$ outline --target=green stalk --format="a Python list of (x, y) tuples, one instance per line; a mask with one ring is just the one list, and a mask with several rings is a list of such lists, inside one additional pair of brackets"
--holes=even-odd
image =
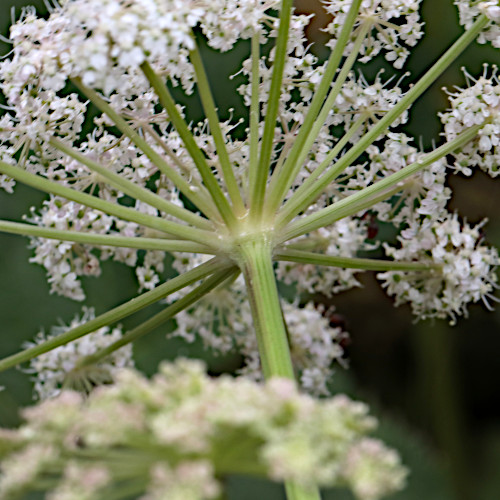
[[(300, 195), (305, 187), (316, 180), (339, 154), (362, 124), (366, 121), (367, 117), (365, 115), (361, 115), (352, 125), (349, 129), (327, 155), (318, 167), (309, 175), (304, 183), (293, 193), (292, 197)], [(279, 205), (276, 205), (276, 212), (278, 209)]]
[(287, 54), (287, 45), (293, 0), (281, 0), (280, 20), (277, 39), (275, 49), (275, 58), (273, 66), (269, 96), (264, 125), (264, 129), (259, 160), (255, 173), (252, 177), (254, 184), (250, 186), (250, 210), (251, 216), (254, 221), (260, 221), (262, 214), (265, 194), (270, 162), (273, 146), (275, 129), (279, 106), (284, 67)]
[(321, 500), (321, 496), (318, 488), (312, 487), (306, 488), (296, 483), (286, 482), (285, 486), (287, 498), (289, 500)]
[(427, 271), (440, 270), (441, 266), (437, 264), (432, 265), (415, 262), (392, 261), (366, 258), (354, 258), (331, 256), (314, 252), (299, 250), (291, 248), (276, 251), (274, 255), (275, 260), (334, 267), (364, 270), (377, 271)]
[(265, 378), (270, 378), (274, 376), (279, 376), (294, 379), (294, 374), (283, 316), (280, 304), (273, 268), (271, 252), (272, 248), (270, 238), (266, 235), (260, 237), (260, 235), (242, 243), (239, 248), (239, 264), (245, 279), (251, 307), (254, 325), (257, 337), (262, 368)]
[(246, 210), (241, 195), (234, 173), (220, 125), (220, 124), (210, 86), (197, 44), (194, 35), (195, 47), (190, 53), (190, 59), (193, 65), (195, 71), (199, 93), (205, 113), (209, 123), (210, 129), (215, 145), (226, 186), (229, 195), (232, 201), (235, 212), (238, 217), (243, 216)]
[[(240, 244), (238, 258), (240, 267), (244, 276), (253, 318), (253, 322), (256, 333), (262, 369), (265, 378), (283, 377), (295, 380), (295, 376), (291, 358), (286, 325), (281, 308), (272, 261), (272, 241), (269, 235), (264, 234), (249, 238)], [(315, 487), (306, 490), (294, 482), (286, 480), (285, 484), (288, 500), (320, 500), (319, 490)]]
[(176, 104), (162, 78), (158, 76), (146, 61), (140, 66), (143, 72), (158, 96), (161, 104), (166, 111), (172, 124), (173, 124), (202, 177), (204, 184), (217, 208), (219, 213), (230, 228), (234, 227), (236, 223), (236, 218), (229, 203), (221, 189), (216, 178), (207, 162), (204, 154), (198, 146), (189, 128), (177, 108)]
[(222, 270), (228, 267), (228, 262), (215, 258), (183, 274), (172, 279), (167, 282), (104, 313), (86, 323), (53, 338), (0, 360), (0, 371), (16, 366), (42, 354), (97, 330), (103, 326), (107, 326), (123, 319), (167, 296), (209, 275)]
[(52, 239), (96, 246), (105, 246), (129, 248), (135, 248), (145, 250), (154, 250), (170, 252), (183, 252), (209, 254), (213, 254), (215, 251), (202, 244), (184, 240), (173, 240), (161, 238), (129, 237), (115, 235), (86, 233), (77, 231), (59, 230), (52, 228), (44, 228), (34, 225), (0, 220), (0, 232), (15, 234), (26, 236)]
[[(380, 194), (385, 199), (384, 191), (395, 186), (396, 193), (403, 187), (397, 185), (398, 183), (419, 171), (427, 167), (436, 161), (464, 145), (475, 137), (477, 133), (485, 124), (474, 126), (458, 135), (454, 140), (441, 146), (435, 150), (423, 156), (420, 160), (409, 165), (382, 180), (315, 213), (293, 222), (287, 226), (280, 240), (285, 241), (329, 225), (339, 219), (356, 213), (379, 200), (380, 198), (373, 199)], [(282, 223), (291, 215), (283, 210), (278, 219), (278, 223)], [(386, 195), (394, 194), (394, 190)]]
[(231, 278), (236, 272), (235, 267), (218, 271), (208, 278), (200, 285), (180, 299), (168, 306), (163, 310), (128, 332), (121, 338), (108, 346), (91, 355), (82, 358), (78, 363), (77, 367), (80, 367), (96, 363), (113, 352), (147, 334), (163, 324), (180, 312), (193, 304), (219, 285), (226, 280)]
[(157, 209), (180, 219), (201, 229), (213, 230), (213, 224), (208, 220), (191, 211), (179, 206), (148, 190), (126, 179), (105, 167), (87, 157), (75, 149), (56, 138), (52, 137), (48, 142), (53, 146), (98, 174), (102, 177), (107, 180), (109, 184), (119, 189), (126, 194), (136, 199), (144, 202)]
[(214, 233), (199, 229), (186, 226), (140, 212), (134, 209), (123, 206), (116, 203), (112, 203), (91, 195), (77, 191), (71, 188), (66, 187), (55, 182), (0, 161), (0, 172), (18, 181), (45, 192), (57, 195), (122, 219), (138, 223), (138, 224), (170, 234), (182, 239), (187, 239), (203, 244), (210, 244), (210, 241), (216, 248), (218, 245), (218, 239)]
[(139, 135), (126, 121), (123, 117), (118, 114), (97, 92), (83, 84), (80, 79), (76, 78), (71, 80), (75, 85), (93, 104), (110, 118), (118, 129), (136, 145), (153, 163), (165, 176), (169, 178), (184, 195), (203, 213), (209, 218), (217, 220), (218, 216), (205, 190), (201, 185), (193, 186), (170, 166), (147, 142), (144, 138)]
[(313, 183), (307, 183), (307, 190), (287, 202), (284, 206), (280, 219), (288, 221), (313, 203), (324, 191), (329, 184), (361, 155), (402, 113), (409, 108), (414, 101), (421, 95), (474, 40), (482, 29), (487, 25), (489, 20), (482, 14), (477, 20), (438, 60), (427, 72), (389, 112), (376, 124), (320, 179)]
[[(298, 174), (311, 148), (325, 123), (328, 116), (332, 109), (346, 79), (352, 69), (367, 34), (373, 26), (370, 22), (363, 24), (357, 37), (352, 50), (343, 65), (342, 69), (329, 93), (327, 98), (320, 110), (320, 108), (330, 84), (333, 80), (341, 57), (346, 45), (358, 12), (361, 0), (357, 0), (351, 6), (350, 10), (339, 39), (330, 57), (336, 63), (336, 67), (327, 68), (328, 74), (324, 75), (319, 88), (314, 97), (304, 123), (300, 129), (292, 150), (289, 155), (283, 169), (283, 174), (276, 178), (271, 180), (271, 188), (268, 200), (269, 205), (268, 213), (275, 213), (282, 202)], [(330, 80), (325, 81), (325, 76), (329, 76)]]
[(260, 86), (260, 72), (259, 68), (260, 56), (260, 33), (257, 33), (252, 36), (251, 43), (251, 94), (250, 117), (250, 141), (249, 164), (249, 189), (248, 196), (256, 182), (256, 175), (258, 167), (259, 145), (259, 132), (260, 110), (259, 90)]

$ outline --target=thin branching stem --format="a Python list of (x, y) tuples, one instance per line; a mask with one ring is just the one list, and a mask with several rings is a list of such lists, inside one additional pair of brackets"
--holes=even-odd
[(104, 200), (95, 196), (80, 192), (38, 175), (34, 174), (0, 161), (0, 172), (1, 172), (18, 181), (42, 191), (63, 197), (64, 198), (101, 211), (107, 214), (129, 221), (172, 235), (177, 238), (186, 239), (203, 244), (209, 244), (210, 242), (217, 247), (219, 245), (219, 241), (215, 233), (183, 225), (160, 218), (152, 216), (124, 206)]
[(210, 127), (210, 131), (214, 141), (220, 164), (222, 176), (225, 182), (228, 193), (233, 204), (233, 208), (237, 216), (241, 218), (246, 210), (241, 195), (238, 184), (235, 177), (231, 162), (221, 128), (214, 100), (204, 66), (195, 37), (193, 36), (195, 43), (195, 48), (190, 51), (190, 59), (193, 65), (195, 71), (199, 93), (205, 113)]
[(205, 245), (185, 240), (176, 240), (161, 238), (150, 238), (141, 236), (137, 237), (128, 237), (119, 235), (95, 234), (84, 232), (64, 230), (59, 230), (52, 228), (46, 228), (29, 224), (0, 220), (0, 232), (33, 237), (52, 239), (62, 241), (68, 241), (80, 244), (98, 246), (132, 248), (147, 250), (153, 250), (171, 252), (183, 252), (209, 254), (214, 254), (217, 252)]
[(209, 261), (189, 271), (166, 282), (161, 285), (110, 310), (83, 324), (69, 330), (62, 334), (52, 338), (0, 360), (0, 372), (28, 361), (40, 355), (84, 336), (97, 330), (102, 327), (115, 323), (156, 302), (186, 287), (207, 276), (232, 266), (230, 262), (218, 258), (214, 258)]

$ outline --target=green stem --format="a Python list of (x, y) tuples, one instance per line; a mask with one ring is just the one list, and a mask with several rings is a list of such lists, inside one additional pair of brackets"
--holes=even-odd
[[(352, 137), (359, 128), (367, 119), (365, 115), (361, 115), (352, 125), (349, 129), (327, 155), (318, 167), (308, 176), (306, 180), (293, 194), (290, 199), (296, 196), (300, 196), (304, 189), (318, 178), (343, 149)], [(276, 210), (279, 208), (276, 205)]]
[(289, 33), (290, 20), (293, 3), (293, 0), (282, 0), (280, 12), (280, 20), (277, 39), (275, 49), (275, 56), (269, 94), (268, 102), (264, 124), (264, 129), (261, 146), (259, 161), (254, 178), (254, 184), (251, 188), (250, 195), (250, 208), (253, 221), (260, 221), (262, 214), (267, 180), (268, 178), (270, 161), (272, 153), (276, 123), (279, 107), (284, 68), (287, 54), (287, 45)]
[(102, 327), (107, 326), (123, 319), (167, 296), (209, 275), (222, 270), (228, 267), (228, 262), (215, 258), (183, 274), (172, 279), (167, 282), (104, 313), (86, 323), (53, 338), (0, 360), (0, 371), (16, 366), (44, 353), (54, 349), (95, 331)]
[(258, 167), (259, 143), (260, 100), (259, 98), (260, 78), (260, 71), (259, 67), (260, 57), (260, 33), (255, 33), (251, 40), (251, 94), (250, 117), (250, 141), (249, 164), (249, 189), (248, 196), (250, 195), (256, 182), (256, 176)]
[[(257, 337), (259, 352), (263, 373), (266, 379), (277, 376), (296, 380), (291, 359), (290, 349), (285, 321), (281, 308), (272, 261), (272, 239), (265, 233), (240, 243), (239, 264), (244, 276), (253, 318), (253, 322)], [(319, 490), (315, 487), (306, 489), (292, 481), (284, 481), (288, 500), (320, 500)]]
[(296, 483), (286, 482), (285, 486), (287, 498), (289, 500), (321, 500), (321, 496), (319, 490), (315, 487), (311, 487), (307, 488), (303, 486)]
[(193, 65), (195, 71), (199, 93), (205, 113), (209, 123), (210, 129), (215, 145), (226, 186), (229, 195), (232, 201), (237, 216), (241, 217), (246, 211), (231, 163), (226, 145), (221, 128), (210, 86), (197, 44), (194, 35), (195, 47), (190, 53), (190, 59)]
[(440, 265), (434, 265), (424, 264), (417, 262), (401, 262), (374, 259), (364, 258), (354, 258), (331, 256), (314, 252), (299, 250), (291, 248), (276, 251), (274, 255), (275, 260), (317, 265), (364, 270), (379, 271), (429, 271), (442, 269)]
[(186, 226), (146, 214), (130, 208), (114, 203), (109, 202), (94, 196), (66, 187), (55, 182), (0, 161), (0, 172), (18, 181), (45, 192), (60, 196), (67, 199), (101, 211), (109, 215), (113, 215), (122, 219), (134, 222), (182, 239), (187, 239), (203, 244), (210, 244), (210, 241), (216, 248), (219, 244), (218, 239), (215, 233), (199, 229)]
[(77, 366), (80, 367), (96, 363), (113, 352), (147, 334), (163, 324), (180, 312), (193, 304), (216, 287), (226, 280), (231, 278), (236, 272), (235, 268), (230, 268), (219, 271), (208, 278), (200, 285), (180, 299), (168, 306), (163, 310), (128, 332), (121, 338), (115, 342), (91, 355), (84, 357), (79, 361)]
[(235, 226), (236, 222), (236, 218), (229, 203), (221, 189), (202, 151), (198, 146), (188, 126), (178, 110), (176, 104), (162, 78), (158, 76), (146, 61), (140, 66), (143, 72), (158, 96), (161, 104), (167, 112), (169, 118), (179, 135), (202, 177), (204, 184), (224, 221), (231, 228)]
[[(327, 98), (320, 110), (320, 106), (333, 79), (341, 57), (355, 21), (361, 0), (358, 0), (352, 4), (339, 40), (336, 44), (331, 56), (332, 67), (327, 69), (330, 80), (325, 82), (325, 74), (318, 90), (314, 97), (304, 123), (300, 129), (297, 138), (284, 166), (282, 175), (272, 180), (270, 195), (268, 199), (269, 205), (268, 213), (275, 213), (285, 197), (311, 149), (335, 103), (337, 97), (354, 64), (367, 34), (372, 27), (371, 22), (363, 24), (357, 37), (352, 50), (343, 65), (342, 69), (329, 93)], [(333, 156), (329, 155), (331, 161), (338, 153)], [(333, 62), (337, 64), (333, 68)]]
[(202, 212), (209, 218), (217, 220), (218, 216), (206, 193), (201, 185), (197, 186), (193, 186), (170, 166), (147, 142), (144, 138), (139, 135), (126, 121), (123, 117), (118, 114), (97, 92), (83, 84), (80, 79), (76, 78), (71, 80), (77, 88), (99, 109), (109, 117), (120, 131), (127, 137), (143, 152), (164, 175), (169, 178), (184, 195)]
[(485, 16), (481, 15), (478, 19), (438, 60), (393, 108), (358, 141), (322, 178), (308, 186), (307, 191), (301, 196), (288, 201), (284, 206), (283, 213), (281, 220), (290, 220), (297, 214), (301, 212), (316, 200), (333, 180), (357, 159), (405, 110), (409, 109), (411, 105), (447, 68), (476, 37), (489, 21)]
[(142, 187), (126, 179), (105, 167), (87, 157), (75, 149), (56, 138), (52, 137), (48, 142), (53, 146), (77, 161), (86, 166), (92, 171), (107, 180), (109, 184), (119, 189), (124, 193), (136, 199), (144, 202), (157, 209), (182, 220), (199, 228), (209, 230), (213, 230), (213, 224), (208, 220), (192, 212), (169, 201), (145, 188)]
[(240, 245), (239, 264), (245, 278), (259, 349), (263, 373), (266, 378), (278, 376), (294, 379), (294, 374), (282, 311), (278, 294), (271, 256), (271, 239), (265, 236), (250, 239)]
[(96, 246), (105, 246), (129, 248), (135, 248), (145, 250), (156, 250), (170, 252), (183, 252), (209, 254), (213, 254), (214, 250), (202, 244), (184, 240), (173, 240), (160, 238), (128, 237), (116, 235), (100, 234), (94, 234), (75, 231), (61, 230), (50, 228), (45, 228), (29, 224), (0, 220), (0, 232), (15, 234), (26, 236), (52, 239)]
[[(289, 224), (279, 240), (286, 241), (319, 228), (327, 226), (339, 219), (354, 214), (380, 200), (380, 197), (374, 198), (380, 194), (385, 199), (384, 191), (394, 187), (396, 191), (403, 189), (398, 183), (430, 165), (441, 158), (451, 153), (473, 139), (485, 124), (474, 126), (458, 135), (455, 139), (445, 144), (425, 155), (418, 161), (403, 168), (399, 171), (362, 190), (310, 215)], [(289, 215), (285, 209), (278, 218), (277, 224), (282, 224)], [(387, 197), (394, 193), (393, 189), (387, 193)]]

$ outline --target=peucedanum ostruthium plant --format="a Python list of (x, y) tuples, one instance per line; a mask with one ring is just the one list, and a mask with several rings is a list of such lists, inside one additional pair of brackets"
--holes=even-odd
[[(499, 252), (483, 244), (482, 224), (471, 226), (446, 208), (452, 192), (445, 182), (448, 169), (470, 175), (475, 166), (496, 177), (500, 171), (500, 84), (494, 67), (449, 94), (451, 108), (441, 113), (443, 144), (428, 152), (420, 151), (401, 130), (412, 104), (475, 39), (500, 47), (500, 2), (455, 1), (465, 32), (417, 82), (407, 86), (378, 74), (371, 83), (353, 67), (381, 55), (397, 69), (403, 68), (410, 50), (424, 34), (417, 0), (330, 0), (323, 4), (333, 19), (328, 26), (330, 57), (323, 63), (309, 51), (304, 31), (311, 17), (294, 14), (291, 0), (98, 0), (75, 0), (56, 3), (45, 20), (28, 8), (11, 30), (12, 52), (0, 65), (0, 78), (8, 109), (0, 120), (0, 187), (11, 193), (17, 181), (50, 194), (48, 199), (23, 222), (0, 221), (0, 230), (31, 237), (35, 261), (46, 269), (51, 291), (81, 302), (85, 297), (79, 277), (99, 275), (102, 260), (113, 259), (135, 268), (142, 294), (97, 317), (88, 309), (70, 325), (40, 336), (23, 350), (0, 361), (0, 371), (29, 361), (40, 405), (26, 411), (27, 424), (18, 431), (2, 431), (0, 451), (5, 454), (0, 498), (7, 498), (29, 487), (50, 489), (47, 499), (104, 498), (183, 499), (222, 498), (219, 478), (229, 473), (264, 475), (285, 482), (288, 500), (319, 499), (318, 486), (348, 485), (360, 499), (373, 500), (403, 486), (405, 472), (396, 454), (365, 434), (375, 426), (364, 405), (339, 396), (327, 402), (299, 394), (294, 382), (316, 395), (325, 395), (333, 362), (342, 362), (344, 333), (311, 302), (299, 302), (307, 293), (330, 295), (359, 285), (355, 275), (364, 270), (376, 270), (384, 288), (399, 303), (409, 303), (417, 318), (456, 318), (467, 313), (467, 303), (493, 301)], [(247, 362), (239, 379), (208, 380), (199, 364), (184, 362), (165, 366), (151, 383), (132, 370), (130, 343), (175, 317), (178, 335), (191, 342), (199, 334), (208, 348), (224, 353), (237, 347)], [(249, 115), (220, 122), (199, 46), (201, 38), (215, 51), (227, 52), (240, 40), (248, 40), (249, 52), (238, 73), (243, 82), (238, 89)], [(372, 218), (391, 224), (399, 231), (397, 246), (384, 243), (387, 260), (356, 257), (377, 247), (367, 227)], [(198, 92), (206, 119), (200, 123), (188, 123), (184, 109), (172, 96), (180, 90), (186, 94)], [(160, 300), (166, 301), (162, 311), (125, 333), (115, 323)], [(160, 284), (166, 253), (172, 253), (178, 276)], [(296, 288), (297, 299), (292, 303), (279, 297), (277, 279)], [(247, 377), (270, 381), (260, 386)]]

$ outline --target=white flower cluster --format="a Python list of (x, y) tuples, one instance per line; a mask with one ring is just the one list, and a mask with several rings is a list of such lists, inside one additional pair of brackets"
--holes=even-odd
[[(440, 220), (447, 215), (446, 207), (451, 197), (451, 190), (446, 184), (447, 165), (445, 160), (441, 159), (433, 163), (426, 169), (414, 175), (405, 182), (401, 191), (392, 202), (381, 202), (374, 206), (371, 210), (379, 220), (390, 222), (397, 226), (401, 224), (411, 224), (425, 218), (435, 220)], [(419, 161), (424, 154), (411, 144), (411, 138), (402, 133), (389, 133), (383, 146), (372, 145), (367, 150), (370, 161), (364, 168), (349, 168), (346, 172), (348, 179), (346, 185), (353, 192), (361, 186), (367, 186), (375, 181), (397, 172), (407, 166)], [(353, 176), (349, 178), (351, 171)]]
[(385, 245), (386, 253), (393, 258), (421, 262), (440, 267), (427, 273), (417, 272), (401, 272), (393, 271), (377, 274), (389, 295), (395, 296), (397, 305), (404, 303), (410, 303), (414, 314), (421, 319), (430, 318), (449, 318), (453, 324), (458, 316), (467, 314), (467, 303), (482, 301), (489, 308), (489, 300), (495, 300), (493, 296), (497, 280), (495, 269), (500, 262), (498, 251), (482, 244), (481, 223), (473, 227), (465, 222), (461, 224), (456, 213), (440, 222), (436, 221), (430, 224), (424, 220), (422, 225), (414, 224), (404, 230), (399, 238), (401, 248), (395, 248)]
[[(407, 47), (413, 47), (423, 35), (422, 26), (418, 10), (422, 0), (363, 0), (358, 18), (345, 53), (348, 54), (352, 49), (356, 37), (365, 23), (375, 28), (373, 36), (370, 32), (362, 45), (360, 62), (367, 62), (379, 54), (382, 50), (386, 52), (385, 58), (393, 64), (395, 68), (401, 69), (410, 52)], [(333, 35), (333, 39), (330, 45), (334, 45), (345, 21), (352, 0), (328, 0), (324, 2), (327, 12), (333, 16), (333, 21), (327, 26), (327, 31)]]
[(480, 34), (478, 38), (479, 43), (491, 42), (494, 47), (500, 48), (500, 3), (496, 0), (491, 1), (469, 0), (454, 0), (454, 4), (458, 7), (460, 24), (464, 26), (466, 29), (470, 28), (479, 15), (484, 14), (492, 21)]
[[(245, 364), (240, 373), (255, 380), (262, 380), (262, 374), (257, 341), (250, 308), (243, 278), (240, 276), (232, 283), (219, 287), (196, 303), (194, 308), (179, 312), (175, 318), (178, 327), (170, 335), (183, 338), (189, 343), (200, 337), (206, 347), (216, 354), (226, 354), (235, 348), (243, 355)], [(297, 370), (300, 383), (305, 390), (316, 395), (329, 395), (327, 383), (337, 363), (344, 364), (344, 350), (341, 344), (348, 335), (339, 328), (330, 326), (328, 318), (310, 302), (301, 307), (283, 300), (282, 307), (287, 323), (292, 359)]]
[[(72, 342), (58, 347), (31, 360), (27, 373), (33, 373), (34, 391), (37, 398), (42, 400), (54, 397), (60, 393), (62, 389), (72, 389), (88, 394), (95, 386), (112, 383), (120, 371), (124, 368), (133, 366), (131, 344), (126, 345), (115, 351), (98, 362), (83, 366), (79, 366), (78, 362), (117, 341), (122, 337), (123, 333), (120, 327), (113, 328), (103, 327), (96, 331)], [(95, 317), (93, 309), (84, 308), (82, 316), (73, 318), (70, 324), (52, 327), (49, 336), (40, 331), (33, 343), (26, 344), (30, 347), (35, 346), (87, 322)]]
[[(396, 454), (368, 435), (376, 425), (375, 419), (369, 416), (367, 406), (350, 400), (345, 396), (337, 396), (329, 400), (316, 400), (299, 393), (292, 380), (276, 378), (263, 385), (241, 378), (235, 379), (226, 375), (214, 380), (206, 376), (204, 367), (200, 362), (181, 360), (172, 365), (162, 364), (159, 374), (150, 380), (131, 370), (120, 371), (115, 385), (99, 387), (86, 398), (66, 390), (60, 396), (23, 411), (27, 423), (17, 431), (0, 432), (0, 452), (3, 456), (0, 483), (0, 498), (6, 499), (30, 489), (49, 476), (58, 485), (50, 499), (81, 498), (74, 495), (88, 484), (93, 500), (105, 499), (115, 481), (125, 489), (141, 483), (141, 490), (132, 491), (142, 499), (155, 500), (165, 498), (197, 500), (216, 498), (220, 491), (219, 478), (235, 472), (263, 475), (277, 481), (292, 480), (304, 486), (349, 486), (360, 500), (375, 500), (404, 486), (406, 472)], [(130, 473), (125, 480), (122, 474), (124, 467)], [(63, 496), (62, 492), (73, 492), (73, 496)]]
[(487, 76), (489, 71), (486, 65), (482, 76), (476, 80), (466, 73), (468, 81), (472, 81), (474, 85), (448, 93), (451, 108), (445, 112), (439, 115), (444, 125), (444, 135), (447, 140), (452, 140), (461, 132), (469, 127), (486, 123), (479, 131), (474, 140), (467, 144), (459, 151), (454, 154), (456, 160), (454, 164), (456, 169), (466, 175), (472, 175), (472, 167), (477, 166), (493, 177), (500, 175), (500, 82), (497, 75), (497, 66), (493, 67), (491, 76)]

